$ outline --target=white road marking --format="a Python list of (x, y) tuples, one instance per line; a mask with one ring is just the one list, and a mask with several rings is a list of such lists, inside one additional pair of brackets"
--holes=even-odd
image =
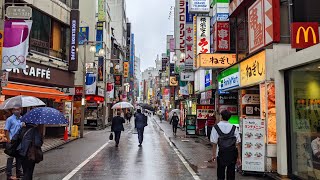
[[(165, 138), (169, 144), (173, 149), (176, 154), (182, 162), (189, 172), (193, 177), (196, 180), (201, 180), (199, 176), (196, 173), (191, 167), (187, 161), (181, 154), (179, 151), (173, 144), (169, 139), (165, 132), (163, 132), (163, 134)], [(159, 127), (161, 128), (158, 124), (156, 123), (158, 126)], [(155, 118), (152, 119), (155, 121)]]
[(84, 133), (84, 136), (93, 132), (91, 131)]
[(112, 142), (110, 141), (108, 141), (103, 145), (95, 152), (85, 160), (73, 170), (61, 180), (68, 180), (72, 178), (77, 172), (89, 162), (102, 150), (110, 143), (108, 142)]

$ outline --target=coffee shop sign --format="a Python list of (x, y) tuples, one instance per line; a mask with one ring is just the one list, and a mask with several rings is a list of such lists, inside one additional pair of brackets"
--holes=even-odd
[(27, 76), (31, 76), (44, 79), (50, 80), (51, 78), (51, 72), (49, 68), (47, 69), (43, 69), (34, 67), (27, 65), (26, 64), (26, 68), (25, 70), (15, 69), (8, 69), (5, 71), (16, 73), (22, 73)]

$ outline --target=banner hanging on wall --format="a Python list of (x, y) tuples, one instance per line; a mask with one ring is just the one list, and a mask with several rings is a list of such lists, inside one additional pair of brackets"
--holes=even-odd
[(28, 53), (29, 43), (29, 38), (32, 25), (32, 21), (30, 20), (7, 20), (6, 22), (5, 20), (4, 32), (4, 36), (5, 42), (4, 40), (2, 51), (2, 70), (9, 69), (26, 69), (26, 61)]

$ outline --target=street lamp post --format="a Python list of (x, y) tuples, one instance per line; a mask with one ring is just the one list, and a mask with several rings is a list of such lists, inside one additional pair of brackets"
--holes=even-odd
[[(86, 76), (86, 72), (87, 52), (87, 45), (90, 44), (91, 44), (91, 46), (89, 50), (91, 52), (96, 52), (95, 44), (99, 43), (103, 43), (104, 45), (102, 49), (99, 50), (98, 55), (104, 57), (104, 62), (105, 60), (106, 62), (105, 55), (105, 50), (104, 48), (106, 48), (105, 43), (102, 41), (88, 41), (84, 42), (84, 57), (83, 64), (82, 69), (83, 67), (82, 74), (82, 83), (83, 81), (82, 87), (83, 91), (82, 89), (81, 109), (81, 114), (80, 133), (80, 138), (83, 138), (84, 136), (84, 129), (85, 113), (85, 109), (86, 101), (85, 96), (86, 90), (85, 92), (86, 87), (85, 80)], [(105, 109), (106, 107), (104, 105), (103, 110), (103, 118), (105, 119), (106, 114), (105, 111), (106, 111)], [(103, 127), (103, 129), (105, 125), (104, 119), (102, 122)], [(104, 93), (104, 99), (106, 99), (106, 93)], [(106, 84), (106, 80), (104, 78), (104, 84)], [(103, 90), (106, 92), (106, 89)], [(105, 65), (105, 61), (104, 63), (104, 67)], [(103, 68), (106, 69), (105, 67)], [(104, 88), (106, 88), (105, 86)]]

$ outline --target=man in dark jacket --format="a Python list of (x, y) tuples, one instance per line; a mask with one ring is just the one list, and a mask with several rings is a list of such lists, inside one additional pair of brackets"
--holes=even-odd
[(140, 109), (138, 109), (135, 117), (135, 128), (137, 128), (139, 143), (139, 147), (143, 146), (142, 145), (143, 139), (144, 127), (147, 126), (147, 118), (146, 116), (142, 114)]
[(121, 131), (124, 131), (123, 123), (125, 123), (125, 119), (120, 116), (121, 112), (119, 109), (117, 112), (117, 116), (113, 117), (112, 121), (111, 130), (113, 133), (114, 131), (115, 137), (116, 147), (118, 147), (119, 142), (121, 134)]
[(179, 119), (176, 112), (174, 112), (170, 122), (170, 124), (172, 124), (173, 129), (173, 133), (175, 136), (177, 132), (178, 122), (179, 124)]

